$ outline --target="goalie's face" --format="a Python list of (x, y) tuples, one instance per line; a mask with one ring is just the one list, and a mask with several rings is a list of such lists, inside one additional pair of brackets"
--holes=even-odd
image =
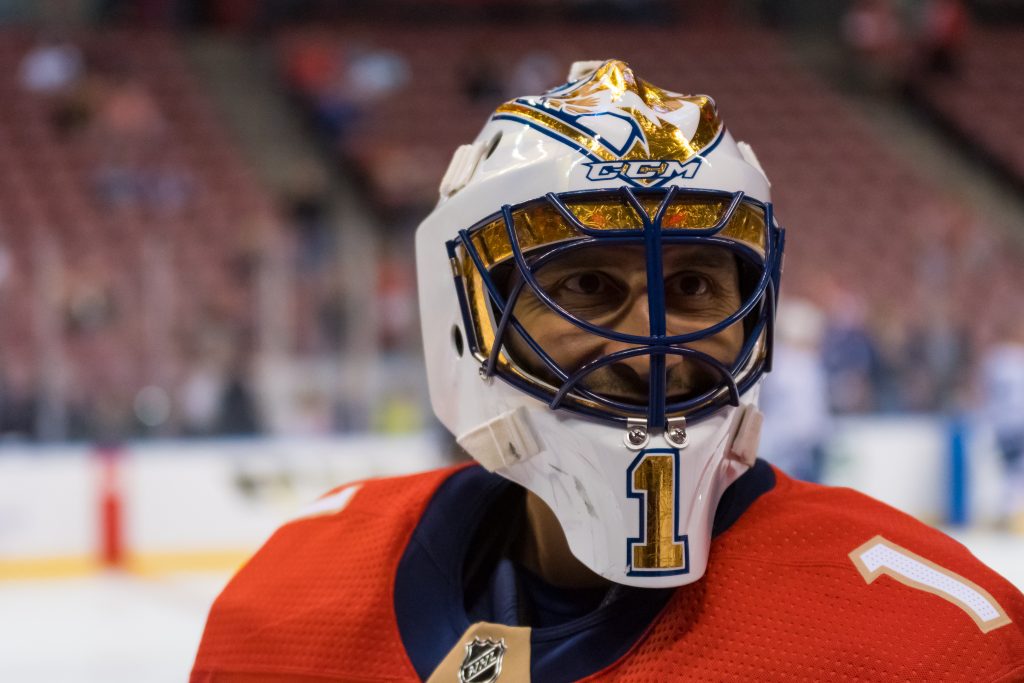
[[(543, 291), (568, 312), (592, 324), (627, 335), (649, 335), (651, 328), (651, 307), (644, 247), (636, 246), (595, 246), (574, 250), (540, 268), (535, 276)], [(669, 336), (687, 334), (707, 329), (736, 312), (742, 303), (740, 275), (736, 258), (729, 250), (715, 246), (677, 245), (664, 248), (662, 267), (666, 332)], [(528, 334), (562, 367), (573, 371), (598, 358), (630, 348), (629, 344), (594, 335), (567, 321), (526, 287), (517, 302), (513, 313)], [(631, 404), (645, 404), (649, 395), (650, 355), (644, 354), (626, 358), (592, 372), (583, 383), (588, 390)], [(666, 393), (670, 402), (695, 397), (714, 387), (719, 378), (704, 364), (671, 355), (665, 357)], [(719, 332), (690, 343), (689, 347), (705, 353), (729, 367), (735, 361), (744, 343), (743, 323), (737, 322)], [(508, 347), (517, 362), (532, 374), (557, 384), (544, 364), (518, 333), (511, 333)], [(513, 289), (520, 279), (515, 275), (509, 285)]]
[[(727, 405), (738, 405), (740, 395), (758, 378), (766, 363), (772, 301), (765, 297), (773, 282), (775, 256), (768, 207), (737, 193), (702, 190), (685, 191), (675, 188), (639, 191), (623, 188), (555, 194), (504, 208), (466, 230), (447, 244), (473, 353), (484, 377), (497, 376), (554, 408), (577, 412), (610, 422), (644, 421), (654, 429), (672, 420), (698, 421)], [(457, 343), (462, 328), (453, 331)]]

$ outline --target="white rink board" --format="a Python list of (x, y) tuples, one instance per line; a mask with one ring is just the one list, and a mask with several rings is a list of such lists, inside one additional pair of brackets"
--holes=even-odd
[[(119, 467), (124, 542), (131, 553), (159, 553), (254, 550), (278, 525), (332, 487), (361, 478), (407, 473), (444, 465), (434, 438), (424, 435), (394, 438), (375, 437), (233, 441), (162, 442), (135, 444), (124, 447)], [(101, 465), (86, 446), (0, 448), (0, 561), (97, 555), (100, 545)]]
[[(895, 507), (929, 524), (941, 524), (949, 518), (952, 484), (950, 470), (950, 424), (945, 418), (924, 416), (880, 416), (846, 417), (835, 420), (823, 480), (829, 485), (850, 487)], [(983, 424), (967, 423), (965, 445), (968, 464), (966, 491), (969, 521), (974, 524), (991, 524), (997, 516), (1002, 487), (1002, 464), (995, 446), (994, 435)]]
[(69, 446), (40, 449), (28, 447), (5, 446), (0, 452), (0, 559), (62, 555), (81, 555), (95, 552), (98, 544), (98, 467), (89, 457), (89, 449), (81, 446)]
[(333, 487), (358, 479), (419, 471), (444, 465), (434, 441), (426, 436), (395, 438), (365, 437), (348, 438), (214, 442), (197, 444), (183, 451), (174, 443), (139, 446), (125, 471), (126, 537), (130, 547), (144, 553), (245, 548), (258, 546), (276, 527)]
[(853, 488), (931, 523), (939, 522), (945, 517), (947, 483), (948, 437), (943, 421), (927, 417), (887, 418), (873, 416), (869, 417), (849, 417), (836, 421), (824, 475), (825, 483)]

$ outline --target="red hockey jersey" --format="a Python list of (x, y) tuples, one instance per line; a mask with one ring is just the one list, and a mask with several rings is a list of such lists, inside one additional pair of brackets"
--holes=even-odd
[[(613, 661), (573, 661), (571, 680), (632, 682), (711, 681), (831, 681), (1024, 682), (1024, 596), (952, 539), (881, 503), (853, 491), (797, 482), (774, 470), (774, 485), (713, 541), (707, 573), (700, 581), (675, 590)], [(192, 683), (417, 681), (427, 677), (414, 666), (396, 616), (396, 578), (401, 560), (437, 489), (461, 470), (457, 468), (398, 478), (368, 481), (343, 487), (324, 497), (310, 515), (283, 526), (237, 574), (212, 606), (191, 679)], [(538, 654), (544, 643), (530, 642), (530, 629), (478, 624), (450, 643), (451, 651), (429, 680), (528, 681), (532, 646)], [(569, 645), (555, 652), (555, 656), (587, 660), (586, 650)]]

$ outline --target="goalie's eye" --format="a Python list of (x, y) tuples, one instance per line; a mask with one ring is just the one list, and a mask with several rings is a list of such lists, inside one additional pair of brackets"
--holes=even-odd
[(597, 271), (586, 271), (570, 276), (561, 282), (560, 288), (574, 294), (585, 295), (598, 295), (606, 292), (612, 288), (610, 280), (606, 275)]
[(670, 295), (680, 295), (690, 297), (698, 297), (708, 295), (712, 290), (711, 284), (708, 278), (701, 274), (697, 273), (683, 273), (676, 277), (666, 285), (666, 293)]
[(591, 321), (618, 310), (624, 303), (629, 295), (628, 287), (608, 272), (597, 269), (583, 269), (563, 275), (548, 292), (558, 304), (571, 313)]

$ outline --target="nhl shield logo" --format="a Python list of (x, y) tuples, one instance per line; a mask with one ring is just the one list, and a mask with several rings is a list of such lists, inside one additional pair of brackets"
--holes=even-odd
[(476, 636), (472, 642), (466, 644), (466, 654), (459, 671), (459, 683), (492, 683), (497, 680), (501, 672), (502, 660), (506, 647), (504, 639), (496, 641), (491, 639), (482, 639)]

